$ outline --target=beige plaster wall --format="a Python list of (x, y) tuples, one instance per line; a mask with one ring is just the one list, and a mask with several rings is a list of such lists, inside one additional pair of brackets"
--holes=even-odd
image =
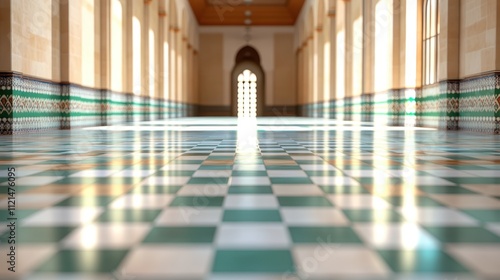
[[(199, 72), (199, 87), (198, 91), (200, 104), (216, 106), (231, 106), (231, 73), (235, 64), (235, 58), (238, 51), (247, 44), (244, 38), (245, 31), (244, 27), (217, 27), (208, 26), (200, 28)], [(250, 45), (258, 51), (261, 59), (261, 65), (265, 73), (265, 106), (296, 104), (297, 94), (295, 77), (296, 69), (295, 55), (293, 46), (294, 38), (293, 27), (252, 27)]]
[(208, 34), (201, 34), (199, 38), (200, 42), (199, 63), (199, 102), (203, 105), (222, 106), (224, 105), (229, 106), (231, 102), (224, 101), (223, 94), (223, 34), (217, 33), (210, 33)]
[(10, 70), (20, 72), (37, 77), (50, 80), (52, 76), (52, 0), (16, 0), (11, 2), (11, 40), (12, 47), (11, 51), (12, 57), (11, 66)]
[(499, 0), (461, 0), (460, 13), (460, 78), (465, 78), (489, 71), (498, 70), (496, 63), (497, 48), (500, 47), (497, 43), (497, 31), (500, 27), (497, 25)]
[(295, 70), (296, 64), (295, 60), (290, 58), (295, 57), (293, 46), (293, 42), (294, 38), (293, 34), (285, 33), (278, 33), (274, 35), (274, 62), (275, 66), (274, 77), (274, 93), (272, 103), (272, 105), (294, 105), (297, 103), (296, 84), (296, 72)]

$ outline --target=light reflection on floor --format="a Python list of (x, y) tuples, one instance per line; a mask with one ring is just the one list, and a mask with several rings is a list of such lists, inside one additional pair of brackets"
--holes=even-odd
[(1, 251), (0, 278), (14, 277), (7, 269), (6, 243), (7, 201), (7, 167), (16, 166), (17, 270), (15, 277), (29, 279), (356, 279), (500, 279), (500, 273), (500, 136), (438, 131), (433, 129), (378, 126), (374, 124), (303, 118), (268, 118), (241, 121), (231, 118), (187, 118), (117, 126), (79, 129), (68, 131), (47, 131), (0, 138), (0, 195)]

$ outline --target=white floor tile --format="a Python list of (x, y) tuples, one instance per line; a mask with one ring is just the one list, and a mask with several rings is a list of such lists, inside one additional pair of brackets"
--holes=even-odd
[(348, 186), (360, 186), (359, 182), (349, 177), (345, 177), (337, 176), (333, 177), (321, 176), (312, 176), (311, 179), (314, 183), (319, 185), (323, 185)]
[(146, 223), (103, 223), (99, 224), (89, 224), (75, 230), (61, 242), (65, 248), (80, 249), (127, 249), (141, 242), (145, 235), (149, 232), (151, 225)]
[(204, 185), (192, 184), (187, 184), (189, 185), (184, 185), (176, 194), (179, 196), (222, 196), (226, 195), (229, 187), (226, 185), (208, 184)]
[(257, 195), (249, 194), (241, 194), (237, 195), (229, 195), (225, 198), (224, 203), (224, 208), (237, 209), (263, 209), (278, 208), (278, 201), (274, 195), (263, 195), (255, 194)]
[(360, 238), (367, 244), (377, 249), (404, 249), (408, 250), (419, 249), (435, 249), (439, 248), (440, 244), (435, 238), (423, 230), (422, 228), (415, 224), (407, 223), (383, 223), (379, 224), (360, 224), (354, 225), (354, 229)]
[(42, 210), (31, 215), (27, 219), (22, 220), (21, 224), (25, 226), (77, 226), (86, 224), (91, 222), (95, 220), (104, 210), (100, 207), (53, 207)]
[(418, 223), (422, 225), (429, 226), (472, 226), (477, 224), (476, 220), (470, 217), (459, 211), (442, 207), (422, 207), (418, 208), (402, 208), (398, 211), (407, 221), (412, 222)]
[(343, 209), (384, 209), (391, 208), (390, 204), (382, 198), (370, 195), (363, 195), (365, 194), (357, 195), (347, 195), (341, 194), (343, 195), (329, 195), (328, 198), (336, 207)]
[(324, 193), (318, 186), (314, 185), (303, 185), (299, 184), (295, 185), (275, 184), (276, 185), (272, 185), (273, 193), (278, 196), (312, 196), (323, 195)]
[(126, 258), (119, 270), (126, 275), (130, 275), (139, 279), (155, 278), (156, 279), (170, 279), (179, 278), (186, 279), (201, 278), (209, 272), (213, 256), (213, 252), (211, 247), (198, 246), (194, 247), (169, 246), (155, 245), (148, 246), (144, 245), (132, 250)]
[(281, 210), (281, 214), (283, 219), (285, 223), (289, 225), (300, 226), (317, 226), (321, 225), (328, 226), (344, 226), (348, 225), (349, 221), (340, 210), (336, 209), (328, 208), (314, 208), (310, 207), (298, 209), (294, 207), (282, 207)]
[(381, 258), (375, 252), (360, 246), (350, 246), (334, 245), (330, 246), (317, 244), (316, 246), (296, 246), (293, 250), (295, 262), (301, 275), (310, 279), (351, 279), (354, 277), (365, 277), (369, 279), (376, 277), (385, 277), (390, 274), (390, 270)]
[(230, 178), (229, 183), (230, 185), (241, 186), (245, 186), (264, 185), (270, 185), (271, 183), (269, 178), (264, 176), (236, 176)]
[(156, 218), (155, 223), (157, 225), (171, 225), (180, 226), (203, 225), (218, 225), (222, 218), (222, 209), (208, 209), (208, 207), (201, 208), (187, 207), (176, 207), (174, 208), (168, 208), (162, 211), (162, 213)]
[(275, 177), (307, 177), (307, 175), (304, 171), (298, 170), (268, 170), (267, 172), (268, 176), (272, 178)]
[(173, 199), (173, 195), (155, 194), (126, 194), (114, 200), (109, 206), (110, 208), (119, 209), (161, 209), (169, 205), (169, 204)]
[(250, 223), (223, 223), (218, 229), (216, 243), (219, 248), (260, 248), (264, 249), (273, 248), (285, 248), (289, 247), (291, 242), (289, 238), (287, 227), (281, 223), (277, 224), (265, 223), (266, 224)]
[(446, 251), (466, 266), (474, 271), (485, 277), (490, 277), (500, 279), (500, 271), (499, 267), (500, 253), (500, 245), (496, 244), (480, 244), (476, 245), (468, 244), (455, 244), (447, 246)]

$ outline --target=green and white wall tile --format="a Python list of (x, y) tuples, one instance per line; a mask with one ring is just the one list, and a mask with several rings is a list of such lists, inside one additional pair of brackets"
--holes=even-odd
[(398, 126), (415, 126), (437, 128), (444, 130), (463, 130), (499, 134), (500, 130), (500, 73), (495, 73), (476, 78), (463, 80), (450, 80), (422, 88), (396, 89), (373, 94), (366, 93), (358, 97), (353, 97), (331, 100), (327, 102), (313, 103), (299, 106), (300, 115), (310, 117), (323, 117), (341, 120), (365, 121)]
[(166, 100), (155, 99), (107, 90), (89, 88), (73, 84), (42, 81), (14, 73), (0, 73), (0, 134), (12, 134), (18, 132), (46, 129), (70, 129), (74, 127), (104, 125), (111, 125), (125, 122), (151, 120), (166, 118), (184, 117), (196, 111), (194, 106)]
[(69, 129), (73, 127), (88, 126), (96, 126), (101, 124), (101, 91), (99, 90), (87, 88), (75, 85), (63, 84), (61, 87), (61, 129)]
[(460, 88), (459, 111), (459, 123), (460, 129), (473, 131), (500, 134), (500, 73), (496, 73), (490, 75), (472, 79), (464, 80), (461, 84)]

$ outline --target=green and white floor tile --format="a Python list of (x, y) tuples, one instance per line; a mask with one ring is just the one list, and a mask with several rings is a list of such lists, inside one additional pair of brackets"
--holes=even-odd
[[(255, 122), (224, 118), (193, 118), (146, 122), (140, 124), (32, 133), (0, 137), (0, 214), (1, 279), (93, 279), (208, 279), (212, 280), (337, 279), (500, 279), (500, 136), (438, 131), (430, 129), (386, 127), (306, 118), (262, 118)], [(16, 166), (17, 261), (15, 274), (7, 270), (8, 212), (7, 167)]]

